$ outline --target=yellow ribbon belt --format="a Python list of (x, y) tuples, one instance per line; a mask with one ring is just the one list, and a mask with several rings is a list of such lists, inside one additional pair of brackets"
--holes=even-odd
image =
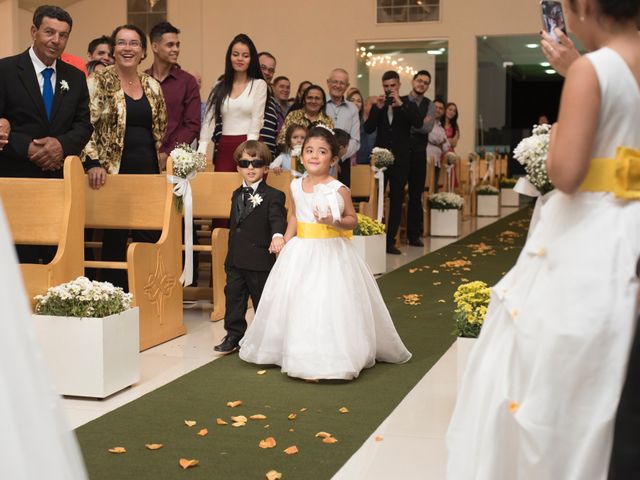
[(297, 235), (299, 238), (318, 239), (323, 239), (343, 237), (351, 239), (352, 235), (352, 230), (342, 230), (332, 226), (316, 223), (307, 223), (297, 222)]
[(579, 191), (600, 192), (611, 192), (618, 198), (630, 200), (640, 200), (640, 151), (625, 147), (617, 147), (615, 158), (598, 158), (592, 159), (587, 175), (580, 187)]

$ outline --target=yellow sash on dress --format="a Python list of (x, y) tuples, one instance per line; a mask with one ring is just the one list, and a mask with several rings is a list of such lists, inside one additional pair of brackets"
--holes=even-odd
[(596, 158), (592, 159), (587, 175), (579, 189), (580, 191), (599, 192), (611, 192), (618, 198), (629, 200), (640, 200), (640, 151), (626, 147), (617, 147), (615, 158)]
[(297, 235), (299, 238), (316, 239), (323, 239), (343, 237), (351, 239), (352, 235), (352, 230), (344, 230), (328, 225), (316, 223), (309, 223), (297, 222)]

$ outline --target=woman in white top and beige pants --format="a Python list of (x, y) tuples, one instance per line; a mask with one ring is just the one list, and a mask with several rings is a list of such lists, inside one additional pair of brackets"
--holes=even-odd
[(268, 92), (267, 84), (263, 79), (259, 64), (257, 50), (248, 35), (240, 34), (235, 37), (228, 48), (225, 64), (225, 73), (222, 80), (216, 83), (208, 99), (205, 118), (201, 130), (198, 151), (206, 154), (208, 144), (212, 139), (217, 124), (222, 123), (222, 134), (217, 143), (214, 159), (215, 171), (229, 172), (237, 170), (233, 155), (235, 149), (246, 140), (258, 140), (260, 131), (263, 125), (265, 108)]

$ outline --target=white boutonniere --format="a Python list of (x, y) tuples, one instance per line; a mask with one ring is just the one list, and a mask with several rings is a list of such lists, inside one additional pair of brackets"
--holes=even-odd
[(254, 208), (258, 206), (263, 202), (263, 198), (258, 194), (257, 193), (249, 196), (249, 200)]
[(70, 88), (68, 82), (65, 80), (61, 80), (60, 83), (60, 87), (61, 91), (69, 91)]

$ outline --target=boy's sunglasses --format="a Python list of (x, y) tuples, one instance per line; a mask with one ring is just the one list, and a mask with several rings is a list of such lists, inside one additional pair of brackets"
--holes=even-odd
[(265, 161), (261, 159), (256, 159), (250, 160), (240, 159), (242, 160), (238, 160), (238, 166), (241, 168), (249, 168), (249, 166), (252, 166), (257, 169), (257, 168), (261, 168), (265, 166), (266, 162)]

